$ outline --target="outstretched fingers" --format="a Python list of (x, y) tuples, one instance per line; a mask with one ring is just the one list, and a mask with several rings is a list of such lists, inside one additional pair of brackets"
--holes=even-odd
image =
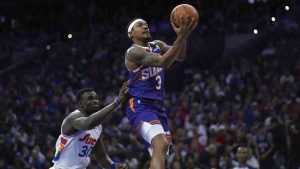
[(196, 19), (192, 18), (189, 23), (188, 28), (191, 30), (193, 30), (194, 26), (195, 28), (196, 23), (193, 21)]
[(180, 15), (180, 27), (182, 30), (185, 26), (185, 20), (184, 15)]
[(185, 15), (181, 15), (181, 19), (180, 17), (181, 21), (181, 28), (185, 29), (188, 28), (189, 23), (190, 25), (191, 20), (189, 15), (187, 14)]

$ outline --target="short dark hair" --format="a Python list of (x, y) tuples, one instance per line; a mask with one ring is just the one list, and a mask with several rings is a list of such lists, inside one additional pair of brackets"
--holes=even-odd
[(77, 101), (77, 104), (81, 99), (82, 95), (87, 92), (89, 92), (96, 91), (94, 89), (90, 88), (84, 88), (80, 89), (77, 93), (76, 97)]
[(243, 143), (238, 143), (240, 144), (236, 144), (233, 148), (232, 151), (233, 149), (234, 154), (236, 154), (239, 148), (244, 148), (248, 149), (248, 146), (247, 145)]

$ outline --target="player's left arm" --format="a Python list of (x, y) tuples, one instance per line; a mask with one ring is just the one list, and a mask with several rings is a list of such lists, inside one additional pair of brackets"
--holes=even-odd
[(128, 165), (125, 163), (117, 163), (113, 162), (106, 152), (104, 144), (101, 138), (99, 138), (94, 148), (94, 153), (96, 157), (98, 164), (100, 164), (102, 167), (107, 168), (124, 169), (128, 169)]
[[(175, 57), (177, 61), (183, 61), (185, 59), (186, 53), (186, 49), (187, 43), (185, 40), (180, 50), (180, 53), (179, 51), (176, 57)], [(159, 48), (163, 51), (161, 52), (165, 53), (173, 46), (168, 45), (164, 42), (159, 40), (154, 40), (154, 43), (159, 46)]]

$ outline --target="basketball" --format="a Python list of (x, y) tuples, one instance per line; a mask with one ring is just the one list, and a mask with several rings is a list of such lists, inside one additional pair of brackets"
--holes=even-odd
[(198, 23), (199, 17), (199, 15), (196, 9), (192, 6), (188, 4), (181, 4), (177, 6), (172, 10), (170, 18), (171, 22), (177, 27), (181, 26), (180, 25), (181, 19), (180, 21), (180, 16), (183, 15), (189, 15), (191, 19), (194, 18), (194, 22), (197, 23)]

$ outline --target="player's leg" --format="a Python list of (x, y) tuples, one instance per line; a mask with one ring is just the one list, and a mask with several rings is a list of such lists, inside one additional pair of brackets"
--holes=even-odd
[(157, 135), (153, 138), (151, 143), (153, 147), (153, 154), (151, 160), (150, 169), (161, 169), (165, 168), (166, 153), (167, 153), (169, 145), (167, 140), (164, 134), (160, 134), (158, 135)]
[(130, 99), (127, 106), (127, 116), (132, 126), (137, 129), (140, 135), (147, 143), (146, 145), (148, 149), (151, 156), (151, 162), (150, 169), (165, 169), (165, 162), (167, 151), (168, 151), (169, 143), (164, 127), (161, 122), (159, 117), (157, 116), (158, 112), (156, 112), (158, 108), (153, 108), (153, 104), (141, 99)]
[(166, 156), (165, 161), (166, 165), (165, 163), (165, 169), (170, 169), (170, 163), (168, 161), (168, 156)]
[(157, 120), (152, 121), (148, 123), (144, 122), (141, 127), (142, 130), (140, 130), (141, 135), (148, 143), (152, 143), (148, 150), (152, 158), (151, 157), (151, 162), (150, 169), (165, 168), (169, 168), (168, 159), (168, 154), (169, 148), (171, 144), (171, 137), (167, 122), (167, 117), (165, 112), (161, 111), (162, 112), (157, 112), (153, 111), (155, 116), (159, 119)]
[(149, 152), (151, 156), (151, 160), (150, 169), (163, 169), (165, 168), (165, 164), (166, 156), (169, 146), (169, 142), (167, 138), (164, 130), (161, 124), (152, 124), (148, 122), (143, 122), (139, 128), (139, 132), (144, 140), (150, 144), (151, 144), (149, 148)]
[(168, 119), (166, 113), (162, 108), (160, 112), (160, 113), (157, 114), (158, 117), (165, 132), (166, 138), (168, 142), (168, 148), (165, 158), (165, 167), (166, 169), (170, 169), (171, 168), (169, 162), (169, 156), (170, 150), (172, 146), (172, 139), (170, 131), (168, 125)]

